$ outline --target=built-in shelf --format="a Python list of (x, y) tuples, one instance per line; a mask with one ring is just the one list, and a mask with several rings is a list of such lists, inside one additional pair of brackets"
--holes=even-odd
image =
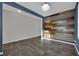
[(50, 18), (46, 20), (50, 20), (51, 19), (53, 23), (54, 22), (59, 21), (67, 20), (71, 19), (70, 20), (74, 21), (73, 18), (74, 20), (74, 16), (71, 15), (71, 16), (67, 18), (68, 17), (63, 18), (59, 19), (61, 18), (57, 19), (56, 19)]
[[(60, 34), (72, 35), (71, 36), (74, 35), (75, 32), (74, 32), (74, 14), (73, 14), (73, 10), (72, 11), (67, 11), (62, 13), (60, 13), (53, 16), (54, 15), (45, 18), (45, 20), (44, 20), (44, 25), (43, 26), (44, 27), (43, 30), (45, 31), (43, 33), (44, 33), (44, 38), (53, 38), (53, 37), (55, 38), (54, 36), (56, 36), (57, 34), (56, 33), (61, 33), (58, 35), (62, 37)], [(65, 36), (63, 35), (63, 37)], [(56, 38), (57, 38), (57, 37)], [(72, 37), (71, 38), (72, 38)]]

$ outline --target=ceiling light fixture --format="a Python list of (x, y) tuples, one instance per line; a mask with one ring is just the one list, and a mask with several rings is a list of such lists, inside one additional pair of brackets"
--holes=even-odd
[(44, 3), (41, 7), (42, 10), (44, 11), (48, 11), (50, 9), (50, 5), (46, 2), (44, 2)]

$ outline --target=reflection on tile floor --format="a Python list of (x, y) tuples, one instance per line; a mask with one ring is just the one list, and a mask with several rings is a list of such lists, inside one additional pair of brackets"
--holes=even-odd
[(76, 54), (76, 52), (74, 46), (72, 45), (61, 43), (52, 41), (44, 40), (44, 42), (45, 43), (41, 44), (41, 40), (40, 37), (36, 37), (34, 38), (28, 39), (16, 42), (3, 45), (4, 56), (75, 56)]

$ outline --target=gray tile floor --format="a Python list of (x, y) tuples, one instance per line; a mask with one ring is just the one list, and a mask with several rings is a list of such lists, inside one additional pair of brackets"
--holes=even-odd
[(36, 38), (27, 39), (20, 41), (16, 42), (3, 45), (3, 48), (4, 54), (2, 55), (7, 56), (76, 56), (76, 52), (74, 46), (72, 45), (61, 43), (52, 41), (44, 40), (44, 42), (42, 45), (41, 42), (40, 37), (34, 37)]

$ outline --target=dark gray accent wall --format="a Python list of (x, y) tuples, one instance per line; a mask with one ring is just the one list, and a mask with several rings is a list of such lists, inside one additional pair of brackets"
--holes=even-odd
[(75, 31), (75, 42), (77, 50), (79, 51), (79, 40), (77, 36), (78, 34), (78, 1), (75, 7), (75, 16), (74, 20), (75, 24), (75, 29), (74, 27)]
[(2, 3), (0, 1), (0, 52), (2, 52)]

